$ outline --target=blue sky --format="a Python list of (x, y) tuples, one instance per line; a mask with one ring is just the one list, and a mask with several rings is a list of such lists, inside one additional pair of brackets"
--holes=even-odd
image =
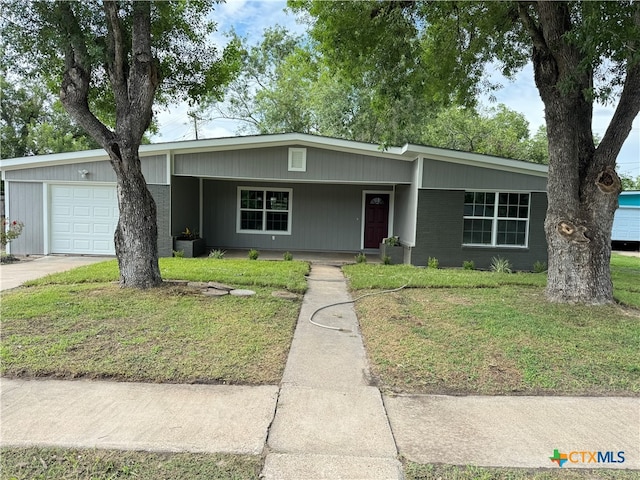
[[(215, 40), (218, 45), (224, 45), (227, 41), (225, 33), (233, 29), (242, 36), (246, 36), (251, 43), (257, 43), (266, 28), (279, 24), (296, 33), (303, 33), (306, 27), (298, 23), (295, 15), (286, 11), (286, 0), (227, 0), (227, 3), (218, 5), (213, 15), (218, 27)], [(493, 94), (497, 102), (525, 115), (530, 124), (530, 132), (535, 132), (539, 126), (544, 124), (544, 108), (534, 83), (532, 69), (529, 65), (512, 81), (500, 79), (503, 88)], [(187, 114), (187, 105), (175, 105), (164, 111), (160, 111), (157, 116), (160, 126), (160, 135), (152, 139), (157, 142), (162, 142), (194, 139), (193, 124)], [(640, 175), (640, 119), (636, 118), (631, 132), (618, 158), (618, 170), (622, 173), (630, 174), (634, 176)], [(226, 120), (214, 120), (199, 126), (199, 138), (210, 138), (234, 136), (238, 127), (237, 122)], [(603, 137), (614, 111), (614, 105), (603, 106), (597, 104), (594, 108), (593, 131)], [(490, 106), (488, 99), (484, 98), (483, 103)]]

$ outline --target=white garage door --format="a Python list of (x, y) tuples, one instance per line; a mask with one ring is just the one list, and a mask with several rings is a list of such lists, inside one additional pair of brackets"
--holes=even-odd
[(119, 216), (117, 203), (116, 188), (112, 186), (106, 186), (52, 185), (50, 209), (51, 215), (51, 253), (91, 254), (98, 255), (114, 255), (115, 251), (113, 238)]

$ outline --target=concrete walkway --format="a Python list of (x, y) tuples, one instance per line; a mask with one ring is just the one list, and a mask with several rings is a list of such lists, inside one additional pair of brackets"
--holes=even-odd
[[(314, 264), (281, 385), (257, 387), (191, 385), (157, 385), (107, 382), (1, 380), (1, 445), (54, 445), (74, 447), (265, 454), (264, 479), (401, 479), (403, 475), (398, 455), (420, 463), (472, 464), (485, 466), (558, 468), (550, 459), (556, 449), (569, 458), (564, 467), (640, 469), (640, 397), (458, 397), (427, 395), (381, 395), (378, 389), (370, 385), (366, 355), (352, 305), (344, 305), (321, 311), (313, 320), (342, 330), (329, 330), (312, 325), (307, 319), (317, 307), (349, 299), (345, 281), (338, 267)], [(618, 462), (588, 463), (599, 456), (588, 452), (602, 452), (601, 458)]]
[(0, 291), (15, 288), (23, 284), (24, 282), (40, 278), (50, 274), (69, 270), (81, 266), (91, 264), (115, 258), (113, 257), (79, 256), (57, 255), (50, 255), (52, 256), (33, 257), (29, 257), (14, 263), (4, 264), (0, 264)]

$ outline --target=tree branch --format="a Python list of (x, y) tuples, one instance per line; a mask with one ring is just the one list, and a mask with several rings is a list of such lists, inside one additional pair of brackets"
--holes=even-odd
[(91, 72), (91, 66), (83, 33), (78, 21), (71, 8), (71, 2), (59, 1), (55, 4), (59, 26), (66, 36), (64, 40), (65, 68), (60, 93), (60, 100), (69, 114), (92, 138), (105, 148), (111, 141), (113, 134), (105, 125), (101, 123), (89, 109), (88, 100)]
[(114, 93), (116, 104), (116, 119), (118, 120), (121, 115), (126, 115), (129, 110), (127, 79), (126, 73), (127, 55), (125, 49), (126, 45), (118, 12), (118, 3), (113, 0), (104, 0), (103, 7), (105, 14), (108, 34), (107, 37), (107, 53), (106, 57), (107, 69)]
[[(602, 140), (596, 150), (596, 155), (598, 160), (610, 158), (616, 158), (623, 144), (631, 131), (633, 121), (637, 117), (640, 112), (640, 61), (636, 60), (634, 64), (631, 59), (638, 56), (634, 52), (636, 45), (629, 45), (629, 57), (626, 76), (622, 91), (615, 112)], [(634, 15), (634, 24), (640, 30), (640, 4), (636, 2), (636, 9)], [(604, 167), (607, 163), (605, 162), (600, 166)]]

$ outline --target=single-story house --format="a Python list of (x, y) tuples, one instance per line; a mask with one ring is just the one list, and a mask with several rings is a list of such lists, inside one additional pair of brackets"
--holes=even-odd
[[(411, 144), (383, 149), (379, 145), (294, 133), (288, 133), (143, 145), (140, 150), (143, 172), (158, 209), (159, 255), (172, 256), (173, 239), (187, 228), (200, 232), (209, 248), (376, 253), (383, 238), (399, 236), (406, 264), (425, 265), (430, 257), (437, 258), (441, 266), (458, 266), (471, 259), (479, 269), (488, 267), (493, 256), (508, 258), (516, 269), (531, 269), (535, 261), (547, 261), (547, 248), (543, 227), (547, 204), (547, 166), (498, 157)], [(94, 150), (2, 160), (0, 168), (5, 185), (7, 217), (25, 222), (23, 234), (9, 246), (13, 254), (114, 254), (113, 234), (118, 217), (115, 177), (104, 151)]]
[(627, 244), (633, 244), (637, 247), (640, 242), (640, 191), (622, 191), (619, 197), (619, 207), (615, 213), (612, 231), (612, 241)]

